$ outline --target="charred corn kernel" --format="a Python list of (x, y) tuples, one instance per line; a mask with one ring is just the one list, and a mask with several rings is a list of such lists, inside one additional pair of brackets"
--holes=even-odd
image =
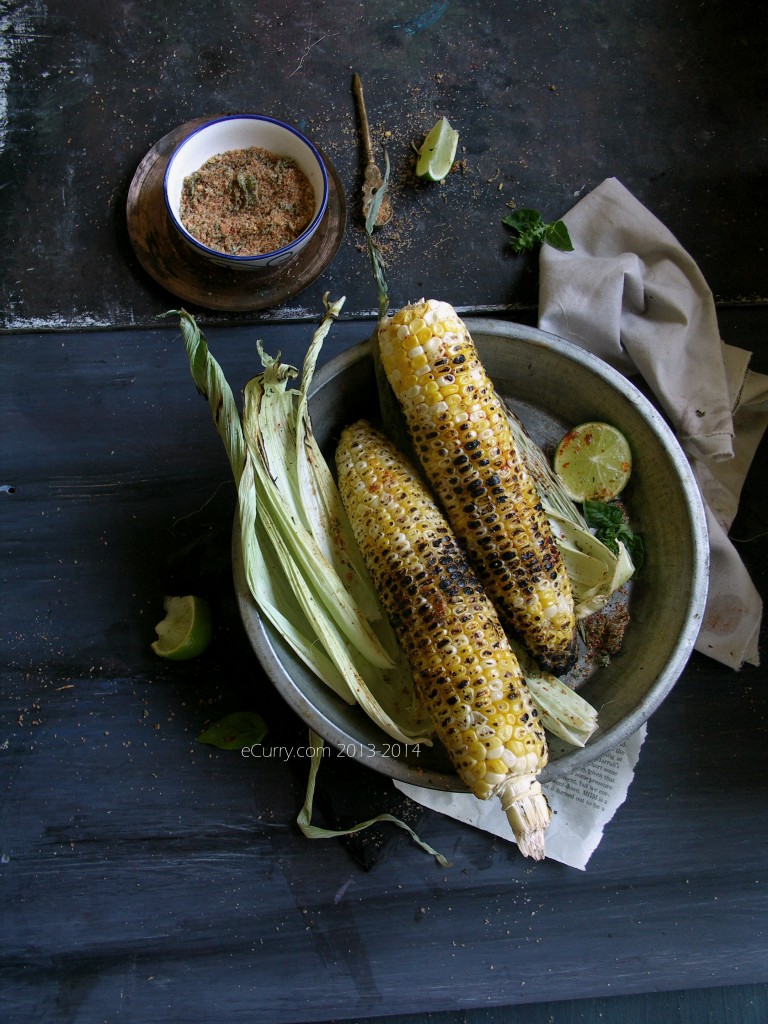
[[(543, 857), (543, 835), (550, 813), (536, 776), (548, 761), (546, 738), (516, 658), (494, 608), (444, 516), (417, 473), (389, 441), (363, 420), (343, 430), (336, 456), (340, 493), (365, 561), (410, 664), (419, 697), (462, 780), (479, 799), (500, 796), (522, 852), (537, 858)], [(507, 795), (509, 788), (515, 790), (514, 800)]]
[[(465, 546), (505, 628), (513, 632), (541, 665), (557, 674), (570, 668), (575, 657), (576, 625), (570, 581), (531, 476), (509, 428), (503, 405), (484, 369), (467, 328), (449, 304), (430, 299), (405, 308), (380, 322), (378, 337), (382, 365), (403, 410), (414, 449), (456, 535)], [(413, 378), (414, 327), (418, 323), (419, 378)], [(430, 339), (424, 340), (424, 324), (431, 332)]]

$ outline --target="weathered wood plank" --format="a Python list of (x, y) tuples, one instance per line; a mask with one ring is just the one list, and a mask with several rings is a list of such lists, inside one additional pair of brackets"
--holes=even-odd
[[(0, 226), (0, 329), (146, 326), (169, 304), (169, 296), (133, 255), (126, 224), (126, 200), (135, 170), (155, 143), (191, 117), (253, 109), (287, 120), (311, 135), (338, 171), (351, 207), (348, 230), (333, 266), (301, 294), (260, 315), (264, 318), (312, 317), (325, 289), (348, 296), (348, 311), (358, 315), (376, 310), (358, 208), (362, 163), (351, 82), (354, 69), (363, 75), (375, 144), (386, 142), (391, 159), (395, 220), (381, 234), (396, 305), (430, 293), (472, 310), (533, 308), (536, 304), (535, 260), (512, 255), (503, 221), (510, 202), (557, 218), (607, 176), (616, 176), (673, 231), (699, 264), (719, 301), (765, 301), (766, 259), (763, 241), (768, 232), (762, 182), (767, 146), (762, 129), (766, 74), (760, 40), (767, 30), (764, 5), (704, 4), (691, 15), (659, 0), (606, 5), (583, 0), (546, 6), (535, 0), (419, 4), (406, 0), (363, 6), (355, 0), (207, 4), (177, 0), (111, 6), (78, 0), (49, 0), (44, 4), (6, 3), (0, 46)], [(443, 113), (461, 132), (461, 169), (443, 185), (424, 186), (413, 181), (413, 146)]]
[[(698, 654), (653, 720), (631, 791), (584, 874), (554, 863), (527, 864), (505, 843), (425, 812), (417, 828), (453, 865), (443, 869), (399, 832), (382, 829), (367, 860), (337, 840), (308, 842), (294, 826), (306, 783), (306, 758), (247, 760), (197, 743), (199, 730), (229, 711), (261, 707), (276, 745), (298, 747), (306, 731), (265, 683), (237, 620), (228, 558), (233, 497), (224, 456), (204, 402), (195, 393), (175, 330), (3, 337), (4, 385), (0, 399), (4, 479), (16, 492), (1, 493), (0, 542), (4, 565), (0, 761), (3, 783), (0, 825), (3, 885), (0, 1011), (9, 1022), (130, 1019), (138, 1024), (215, 1018), (272, 1024), (504, 1006), (638, 994), (635, 1020), (642, 1021), (647, 992), (766, 983), (766, 814), (764, 756), (768, 701), (762, 669), (728, 673)], [(213, 603), (217, 627), (212, 647), (197, 662), (162, 664), (148, 650), (164, 592), (202, 591)], [(343, 808), (342, 778), (353, 793), (352, 815), (376, 813), (391, 790), (386, 782), (360, 765), (335, 763), (322, 777), (318, 820)], [(765, 594), (765, 445), (744, 497), (745, 557)], [(211, 332), (211, 344), (236, 387), (256, 370), (254, 332), (242, 327)], [(307, 327), (261, 328), (267, 348), (296, 360), (307, 342)], [(730, 340), (758, 348), (758, 369), (767, 359), (752, 315), (735, 313), (727, 323)], [(369, 326), (341, 323), (325, 356), (363, 337)], [(567, 1021), (592, 1019), (571, 1003)], [(699, 1008), (695, 992), (682, 1001)]]

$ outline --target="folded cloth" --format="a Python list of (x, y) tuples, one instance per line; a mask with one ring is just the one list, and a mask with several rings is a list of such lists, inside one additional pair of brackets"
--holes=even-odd
[(763, 603), (728, 535), (749, 466), (768, 421), (768, 377), (749, 371), (750, 354), (721, 341), (713, 296), (696, 264), (671, 232), (615, 178), (608, 178), (564, 216), (575, 250), (567, 253), (544, 244), (540, 252), (539, 326), (592, 352), (628, 375), (640, 373), (667, 415), (692, 466), (706, 506), (711, 548), (710, 590), (704, 622), (696, 646), (698, 650), (738, 670), (746, 662), (759, 665), (758, 638)]

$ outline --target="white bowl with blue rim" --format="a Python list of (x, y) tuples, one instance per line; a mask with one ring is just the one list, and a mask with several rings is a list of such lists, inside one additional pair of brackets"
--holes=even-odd
[[(291, 125), (267, 116), (258, 114), (236, 114), (217, 117), (200, 125), (181, 141), (171, 155), (164, 176), (164, 200), (171, 223), (182, 239), (196, 254), (214, 264), (231, 269), (267, 270), (281, 266), (293, 259), (304, 249), (319, 229), (328, 205), (329, 189), (328, 174), (321, 155), (311, 141)], [(276, 250), (252, 255), (236, 255), (214, 249), (197, 239), (182, 223), (180, 210), (185, 179), (198, 170), (211, 158), (221, 153), (257, 147), (293, 160), (309, 181), (314, 192), (315, 201), (312, 219), (302, 233), (288, 244)]]

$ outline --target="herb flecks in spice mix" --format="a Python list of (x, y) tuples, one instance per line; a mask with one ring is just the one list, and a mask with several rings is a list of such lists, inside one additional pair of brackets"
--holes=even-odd
[(249, 256), (272, 252), (290, 244), (307, 228), (314, 214), (315, 193), (307, 177), (291, 158), (278, 155), (260, 147), (229, 151), (210, 158), (196, 171), (185, 178), (182, 191), (180, 218), (183, 225), (195, 238), (208, 247), (230, 255)]

